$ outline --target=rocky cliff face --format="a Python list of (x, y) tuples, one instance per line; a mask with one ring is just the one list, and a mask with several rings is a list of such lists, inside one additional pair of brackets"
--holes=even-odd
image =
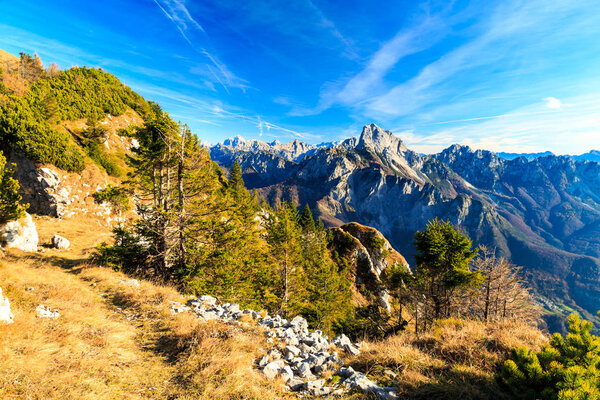
[(355, 303), (360, 306), (368, 303), (370, 297), (375, 296), (380, 307), (388, 313), (391, 311), (390, 297), (382, 282), (386, 269), (397, 264), (409, 270), (409, 265), (401, 254), (396, 251), (380, 232), (373, 228), (361, 225), (353, 222), (338, 227), (330, 228), (329, 233), (331, 237), (329, 249), (347, 262), (350, 267), (350, 273), (355, 295)]
[(439, 154), (424, 156), (408, 149), (399, 138), (371, 123), (364, 127), (361, 137), (349, 139), (335, 146), (314, 149), (293, 159), (262, 150), (237, 150), (229, 145), (228, 159), (215, 159), (228, 167), (237, 156), (246, 171), (260, 171), (260, 179), (252, 179), (252, 174), (246, 173), (247, 182), (273, 204), (282, 197), (292, 198), (301, 204), (315, 205), (326, 222), (334, 226), (353, 221), (376, 228), (403, 254), (413, 254), (413, 235), (435, 217), (447, 219), (458, 225), (478, 244), (486, 244), (525, 268), (531, 283), (539, 294), (562, 306), (574, 307), (591, 318), (600, 305), (600, 163), (577, 160), (567, 156), (549, 156), (528, 160), (522, 157), (511, 160), (504, 159), (489, 151), (474, 151), (465, 146), (453, 145)]

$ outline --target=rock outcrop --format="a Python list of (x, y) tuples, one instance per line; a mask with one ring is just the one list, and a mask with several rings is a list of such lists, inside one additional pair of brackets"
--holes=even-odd
[[(361, 294), (366, 298), (374, 294), (380, 305), (387, 313), (391, 313), (390, 297), (382, 282), (382, 276), (388, 267), (397, 264), (409, 271), (410, 267), (403, 256), (395, 250), (384, 236), (376, 229), (356, 223), (350, 223), (337, 228), (330, 228), (331, 240), (329, 245), (330, 251), (335, 252), (348, 263), (353, 280), (353, 284), (357, 292)], [(357, 304), (364, 303), (358, 299)]]
[(42, 167), (38, 167), (35, 163), (13, 152), (11, 152), (10, 161), (16, 163), (18, 167), (15, 172), (14, 176), (19, 182), (20, 188), (19, 192), (23, 198), (23, 202), (30, 204), (29, 212), (41, 215), (45, 215), (59, 218), (65, 215), (66, 208), (69, 203), (69, 193), (67, 189), (61, 186), (61, 180), (58, 174), (54, 169)]
[(3, 296), (2, 292), (2, 288), (0, 288), (0, 325), (3, 324), (9, 324), (13, 323), (14, 316), (11, 311), (9, 299), (8, 298)]
[(15, 248), (27, 252), (36, 252), (39, 240), (35, 224), (30, 214), (26, 213), (26, 216), (16, 221), (11, 221), (1, 226), (0, 227), (0, 245), (6, 249)]

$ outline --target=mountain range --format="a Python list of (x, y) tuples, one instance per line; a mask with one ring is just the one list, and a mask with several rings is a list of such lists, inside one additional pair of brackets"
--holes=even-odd
[[(523, 157), (530, 161), (540, 157), (551, 156), (555, 156), (552, 152), (548, 151), (543, 152), (533, 153), (516, 153), (498, 152), (497, 155), (501, 158), (511, 160), (516, 158)], [(584, 154), (578, 155), (571, 155), (572, 159), (583, 161), (593, 161), (600, 162), (600, 151), (596, 150), (592, 150)]]
[[(504, 158), (492, 152), (454, 144), (438, 154), (423, 155), (411, 150), (391, 132), (372, 124), (363, 127), (361, 135), (336, 144), (313, 146), (296, 140), (287, 144), (246, 141), (239, 137), (211, 147), (211, 157), (226, 168), (239, 160), (247, 186), (254, 189), (271, 204), (290, 198), (301, 205), (308, 204), (327, 225), (336, 226), (353, 221), (376, 228), (412, 263), (414, 233), (435, 218), (449, 220), (457, 225), (479, 245), (485, 245), (524, 268), (526, 276), (546, 311), (548, 324), (556, 325), (560, 315), (576, 310), (593, 319), (600, 305), (600, 163), (576, 157), (547, 154), (531, 159), (526, 157)], [(561, 330), (560, 326), (550, 326), (554, 330)]]

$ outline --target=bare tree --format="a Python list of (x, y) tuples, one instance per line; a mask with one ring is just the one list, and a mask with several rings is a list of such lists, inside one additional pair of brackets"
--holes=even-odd
[(497, 321), (509, 319), (517, 319), (530, 322), (535, 322), (539, 319), (540, 311), (526, 285), (526, 281), (521, 277), (521, 268), (514, 265), (504, 258), (495, 256), (495, 252), (485, 247), (481, 247), (479, 256), (473, 260), (474, 269), (481, 272), (484, 278), (483, 282), (479, 289), (479, 293), (472, 306), (473, 310), (478, 317), (485, 321)]

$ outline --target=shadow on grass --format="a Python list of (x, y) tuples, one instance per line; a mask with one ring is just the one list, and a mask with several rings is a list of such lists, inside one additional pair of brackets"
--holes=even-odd
[[(470, 368), (457, 364), (453, 366), (431, 367), (419, 372), (424, 375), (424, 379), (411, 378), (408, 365), (402, 364), (387, 365), (361, 362), (357, 361), (351, 364), (354, 369), (365, 373), (383, 386), (392, 386), (398, 388), (399, 397), (403, 399), (428, 400), (484, 400), (489, 399), (508, 400), (512, 398), (494, 378), (492, 374), (486, 374), (474, 368)], [(396, 373), (396, 378), (392, 378), (383, 371), (387, 370)]]
[(82, 269), (81, 266), (90, 262), (88, 258), (82, 258), (74, 259), (58, 255), (49, 255), (42, 253), (37, 253), (33, 254), (27, 253), (10, 253), (5, 256), (8, 261), (15, 262), (25, 262), (34, 267), (41, 267), (45, 265), (52, 265), (64, 269), (68, 272), (76, 274), (80, 273)]

